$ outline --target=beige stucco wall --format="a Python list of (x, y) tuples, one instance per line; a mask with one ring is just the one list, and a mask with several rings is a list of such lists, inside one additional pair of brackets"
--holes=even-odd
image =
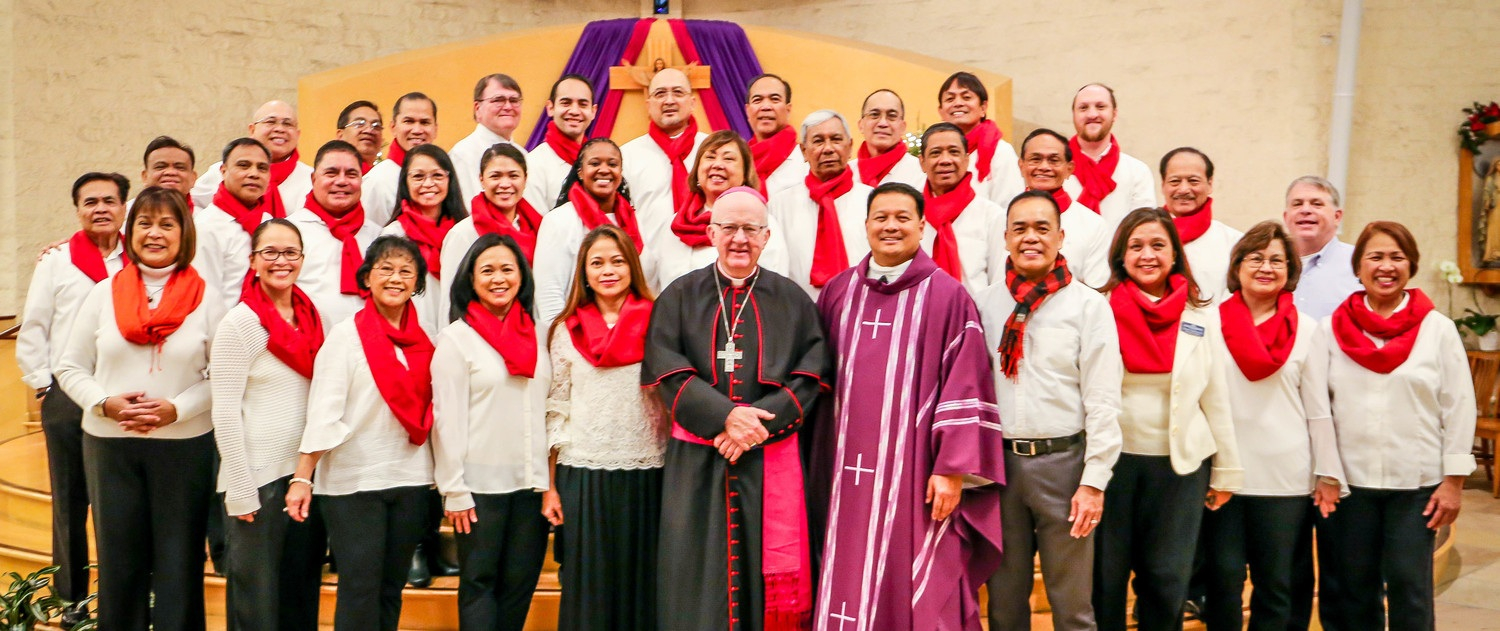
[[(343, 3), (270, 0), (234, 5), (165, 0), (147, 5), (79, 0), (0, 0), (0, 77), (10, 89), (0, 92), (0, 225), (7, 227), (0, 262), (0, 312), (18, 310), (36, 247), (72, 230), (66, 188), (76, 174), (93, 169), (118, 170), (137, 178), (140, 148), (157, 133), (171, 133), (199, 148), (201, 166), (214, 162), (214, 148), (242, 131), (251, 108), (270, 98), (294, 99), (298, 77), (378, 56), (516, 29), (638, 15), (639, 0), (437, 0)], [(1337, 0), (1263, 0), (1245, 3), (1055, 0), (1049, 4), (1008, 0), (854, 0), (681, 0), (688, 18), (715, 18), (854, 38), (986, 68), (1013, 77), (1017, 128), (1045, 125), (1070, 132), (1068, 105), (1074, 89), (1090, 80), (1110, 83), (1121, 97), (1117, 134), (1126, 151), (1151, 163), (1171, 147), (1190, 143), (1209, 153), (1218, 165), (1216, 208), (1221, 218), (1240, 228), (1279, 215), (1283, 188), (1294, 176), (1324, 171), (1341, 2)], [(1346, 222), (1350, 235), (1371, 218), (1395, 218), (1413, 227), (1423, 247), (1424, 268), (1418, 283), (1443, 292), (1433, 273), (1437, 261), (1454, 257), (1457, 110), (1474, 99), (1500, 99), (1500, 13), (1490, 0), (1424, 2), (1366, 1)], [(308, 138), (326, 139), (321, 121), (303, 123)], [(8, 162), (13, 151), (26, 155), (16, 169)], [(808, 112), (820, 104), (796, 102), (797, 111)], [(906, 95), (908, 99), (935, 99), (934, 93)], [(525, 86), (533, 98), (546, 86)]]

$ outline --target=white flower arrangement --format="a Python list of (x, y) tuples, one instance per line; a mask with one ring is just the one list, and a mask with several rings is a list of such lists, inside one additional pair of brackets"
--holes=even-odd
[(1444, 280), (1451, 285), (1461, 284), (1464, 281), (1462, 271), (1456, 263), (1452, 261), (1445, 260), (1439, 264), (1438, 269)]
[(922, 148), (921, 143), (921, 133), (909, 131), (901, 138), (906, 147), (907, 153), (915, 157), (920, 157)]

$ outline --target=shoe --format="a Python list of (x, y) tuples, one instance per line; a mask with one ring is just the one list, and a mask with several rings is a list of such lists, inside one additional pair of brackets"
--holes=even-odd
[(75, 606), (65, 610), (61, 616), (59, 622), (59, 627), (65, 631), (69, 631), (78, 625), (90, 619), (90, 614), (86, 606), (81, 607)]
[(412, 563), (408, 575), (408, 585), (417, 588), (426, 588), (432, 585), (432, 575), (426, 552), (423, 545), (419, 543), (413, 556)]
[(443, 548), (440, 541), (430, 552), (428, 556), (430, 574), (433, 576), (443, 576), (448, 577), (460, 575), (460, 566), (448, 558), (443, 552)]
[(1204, 598), (1200, 597), (1198, 598), (1190, 598), (1184, 601), (1183, 610), (1186, 620), (1196, 620), (1200, 619), (1204, 611)]

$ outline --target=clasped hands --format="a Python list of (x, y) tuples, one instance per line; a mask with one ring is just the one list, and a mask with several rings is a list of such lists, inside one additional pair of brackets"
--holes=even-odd
[(752, 406), (735, 406), (725, 419), (724, 430), (714, 438), (713, 445), (732, 465), (746, 452), (764, 443), (771, 436), (763, 423), (775, 418), (775, 414)]
[(147, 434), (156, 429), (167, 426), (177, 420), (177, 411), (174, 404), (168, 399), (147, 397), (145, 392), (136, 391), (124, 393), (107, 398), (102, 405), (105, 416), (117, 422), (122, 430), (143, 434)]

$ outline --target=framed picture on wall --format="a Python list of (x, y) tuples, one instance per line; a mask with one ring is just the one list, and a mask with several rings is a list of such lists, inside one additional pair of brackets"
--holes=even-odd
[(1500, 104), (1492, 103), (1487, 105), (1478, 102), (1463, 111), (1467, 116), (1458, 129), (1461, 142), (1458, 158), (1458, 260), (1465, 282), (1500, 286)]

